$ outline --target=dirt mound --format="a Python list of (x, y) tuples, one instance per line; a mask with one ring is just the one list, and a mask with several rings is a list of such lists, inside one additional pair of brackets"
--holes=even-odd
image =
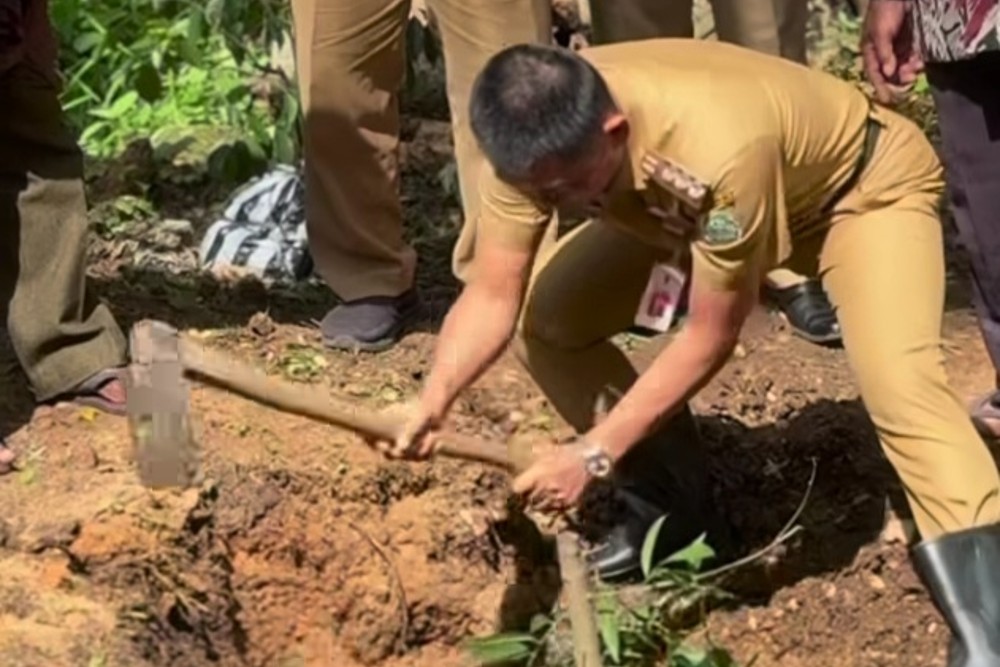
[[(73, 571), (99, 587), (123, 593), (128, 600), (121, 613), (121, 626), (131, 638), (136, 655), (152, 665), (357, 665), (409, 663), (424, 645), (455, 645), (471, 633), (489, 631), (499, 623), (498, 611), (522, 619), (543, 609), (537, 581), (524, 581), (511, 596), (506, 583), (514, 547), (503, 541), (518, 533), (508, 521), (496, 522), (486, 534), (441, 511), (447, 493), (423, 483), (407, 489), (407, 474), (401, 481), (384, 471), (372, 485), (377, 503), (347, 487), (346, 495), (335, 481), (321, 475), (293, 474), (267, 469), (229, 465), (201, 490), (157, 500), (158, 512), (169, 514), (180, 526), (156, 525), (156, 519), (132, 513), (115, 515), (84, 525), (68, 548)], [(480, 490), (491, 491), (490, 484), (478, 484)]]

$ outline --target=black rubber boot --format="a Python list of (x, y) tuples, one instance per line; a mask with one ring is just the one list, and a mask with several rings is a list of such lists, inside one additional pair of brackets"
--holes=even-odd
[(951, 534), (919, 544), (913, 551), (916, 567), (936, 606), (949, 625), (952, 635), (947, 667), (1000, 667), (1000, 526), (995, 525)]
[(656, 433), (639, 443), (619, 462), (615, 472), (615, 493), (626, 509), (619, 521), (600, 542), (589, 558), (590, 564), (604, 581), (615, 582), (641, 577), (641, 551), (648, 530), (661, 516), (668, 515), (659, 533), (654, 559), (658, 561), (685, 547), (705, 532), (708, 544), (721, 556), (730, 549), (728, 527), (714, 507), (709, 483), (707, 453), (690, 410), (686, 409)]
[(841, 332), (835, 311), (821, 283), (815, 279), (809, 279), (801, 283), (783, 289), (768, 288), (767, 293), (780, 309), (795, 333), (805, 339), (818, 344), (831, 344), (841, 342)]

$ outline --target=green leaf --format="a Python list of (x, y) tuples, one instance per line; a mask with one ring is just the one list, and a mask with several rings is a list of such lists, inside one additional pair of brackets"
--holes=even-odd
[(612, 595), (598, 597), (596, 605), (598, 618), (598, 627), (604, 645), (614, 664), (621, 664), (622, 652), (622, 646), (620, 630), (620, 619), (616, 602)]
[(209, 0), (206, 6), (205, 11), (206, 17), (213, 26), (217, 26), (222, 23), (225, 11), (225, 0)]
[(140, 66), (137, 72), (135, 82), (135, 89), (140, 97), (147, 102), (153, 102), (160, 98), (163, 92), (163, 85), (159, 73), (151, 62), (147, 62)]
[(671, 651), (669, 667), (739, 667), (729, 652), (721, 648), (715, 647), (707, 649), (686, 645), (682, 645)]
[(482, 665), (494, 665), (509, 662), (530, 659), (537, 641), (533, 635), (522, 633), (502, 633), (484, 638), (479, 638), (467, 641), (465, 645), (470, 654)]
[(85, 53), (98, 46), (104, 39), (103, 35), (97, 32), (88, 32), (80, 35), (73, 40), (72, 47), (75, 52), (80, 53)]
[(658, 540), (659, 534), (668, 515), (664, 515), (658, 519), (648, 530), (643, 543), (641, 554), (641, 564), (643, 575), (648, 578), (653, 568), (653, 560), (655, 552), (655, 548)]
[(536, 636), (547, 630), (552, 624), (552, 618), (544, 614), (537, 614), (531, 619), (530, 626), (530, 633), (535, 636)]
[(681, 563), (686, 565), (695, 571), (699, 571), (703, 563), (715, 556), (715, 552), (705, 541), (706, 534), (702, 534), (699, 538), (683, 549), (677, 552), (666, 559), (665, 564)]

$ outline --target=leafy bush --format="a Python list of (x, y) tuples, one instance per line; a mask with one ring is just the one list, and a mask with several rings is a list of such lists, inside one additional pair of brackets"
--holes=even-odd
[(272, 52), (285, 45), (291, 30), (287, 0), (210, 0), (206, 5), (187, 0), (107, 0), (98, 4), (79, 0), (52, 0), (51, 16), (61, 41), (61, 67), (65, 81), (62, 100), (71, 124), (80, 132), (80, 141), (89, 155), (102, 158), (117, 155), (133, 138), (150, 137), (155, 145), (167, 142), (174, 147), (214, 137), (207, 150), (225, 148), (225, 156), (215, 161), (232, 169), (231, 156), (236, 155), (256, 163), (296, 161), (300, 154), (299, 106), (295, 87), (289, 76), (273, 64)]

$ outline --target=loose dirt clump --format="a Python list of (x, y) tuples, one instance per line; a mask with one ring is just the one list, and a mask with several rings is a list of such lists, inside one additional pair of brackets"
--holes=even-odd
[[(120, 592), (127, 600), (118, 623), (132, 641), (136, 656), (154, 665), (352, 665), (391, 664), (429, 644), (455, 645), (470, 633), (490, 630), (492, 618), (503, 606), (508, 549), (496, 531), (485, 540), (460, 522), (446, 526), (438, 504), (447, 500), (439, 490), (426, 492), (426, 484), (383, 514), (381, 502), (344, 501), (334, 481), (322, 476), (230, 465), (196, 494), (159, 502), (178, 513), (187, 502), (186, 515), (177, 531), (156, 529), (154, 520), (123, 514), (85, 526), (69, 548), (74, 570), (97, 586)], [(538, 600), (521, 600), (534, 606), (526, 613), (541, 611)], [(469, 576), (480, 582), (470, 596)]]

